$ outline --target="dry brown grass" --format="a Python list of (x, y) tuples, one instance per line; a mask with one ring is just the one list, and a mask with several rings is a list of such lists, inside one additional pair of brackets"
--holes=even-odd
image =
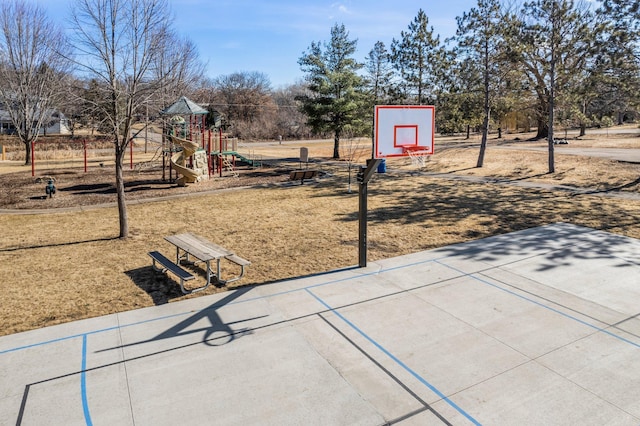
[[(219, 291), (214, 288), (193, 296), (182, 296), (175, 281), (153, 271), (146, 252), (157, 249), (170, 256), (173, 248), (162, 237), (179, 232), (195, 232), (234, 251), (253, 262), (244, 279), (234, 285), (261, 284), (357, 264), (357, 194), (347, 194), (345, 166), (327, 162), (319, 166), (334, 176), (312, 185), (284, 185), (197, 195), (186, 198), (131, 205), (128, 210), (132, 236), (124, 240), (117, 239), (118, 219), (115, 207), (63, 213), (1, 215), (0, 220), (0, 275), (2, 279), (0, 334), (8, 334), (53, 324), (164, 303)], [(369, 208), (369, 260), (382, 259), (441, 246), (561, 221), (640, 238), (640, 201), (585, 195), (572, 196), (566, 192), (493, 183), (459, 181), (417, 173), (405, 159), (388, 161), (389, 174), (376, 176), (370, 185)], [(568, 156), (558, 157), (558, 175), (546, 175), (546, 156), (535, 152), (498, 150), (489, 148), (484, 169), (474, 169), (477, 148), (454, 148), (442, 150), (427, 163), (427, 172), (487, 176), (601, 188), (632, 183), (638, 179), (640, 166)], [(296, 156), (298, 147), (269, 145), (254, 149), (270, 156)], [(330, 144), (309, 144), (312, 158), (327, 156), (331, 148)], [(199, 274), (194, 285), (200, 285), (205, 279)], [(637, 193), (637, 184), (625, 189)]]
[(461, 175), (487, 177), (505, 180), (520, 180), (555, 185), (574, 186), (580, 188), (591, 188), (599, 190), (603, 190), (616, 188), (622, 191), (639, 192), (639, 184), (629, 185), (640, 178), (640, 165), (609, 160), (568, 155), (563, 155), (561, 151), (556, 151), (556, 173), (548, 174), (548, 154), (544, 152), (529, 151), (525, 149), (521, 150), (506, 150), (489, 147), (487, 151), (484, 167), (475, 169), (475, 160), (477, 160), (477, 147), (459, 148), (452, 147), (441, 151), (427, 162), (425, 170), (436, 172), (453, 173)]

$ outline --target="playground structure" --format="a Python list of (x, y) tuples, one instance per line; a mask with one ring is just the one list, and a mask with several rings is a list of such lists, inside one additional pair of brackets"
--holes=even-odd
[(173, 181), (173, 170), (182, 177), (176, 177), (175, 181), (180, 185), (197, 182), (209, 178), (217, 173), (222, 177), (223, 171), (229, 171), (235, 177), (239, 176), (236, 170), (236, 162), (240, 161), (252, 167), (261, 167), (261, 162), (242, 155), (237, 152), (237, 139), (229, 139), (224, 136), (222, 123), (216, 123), (215, 131), (205, 128), (205, 120), (208, 110), (204, 109), (184, 96), (159, 114), (171, 117), (165, 121), (165, 126), (163, 134), (163, 181), (167, 180), (166, 173), (167, 167), (169, 172), (169, 181)]
[(228, 170), (235, 174), (236, 163), (241, 162), (253, 168), (257, 168), (262, 167), (262, 161), (255, 158), (250, 158), (238, 152), (238, 140), (235, 138), (227, 138), (223, 133), (220, 127), (217, 132), (208, 131), (208, 152), (211, 159), (211, 169), (214, 175), (217, 171), (221, 177), (224, 170)]
[[(184, 186), (189, 183), (194, 183), (209, 178), (207, 157), (206, 152), (200, 148), (197, 142), (181, 139), (174, 136), (168, 136), (172, 145), (181, 147), (182, 149), (171, 156), (171, 166), (180, 176), (175, 182), (180, 186)], [(186, 164), (188, 159), (191, 164)]]
[[(261, 167), (262, 161), (238, 153), (238, 141), (234, 138), (228, 138), (223, 132), (224, 125), (220, 121), (216, 122), (213, 129), (206, 129), (205, 120), (208, 111), (183, 96), (175, 103), (160, 113), (163, 118), (162, 138), (157, 150), (151, 159), (143, 157), (134, 164), (134, 155), (136, 134), (132, 135), (129, 145), (128, 163), (131, 170), (151, 167), (159, 161), (162, 161), (162, 180), (184, 185), (199, 182), (217, 174), (222, 178), (224, 170), (234, 176), (238, 176), (236, 168), (239, 162), (252, 167)], [(113, 154), (111, 150), (111, 144), (107, 142), (82, 139), (49, 140), (45, 138), (31, 143), (31, 173), (34, 178), (37, 170), (41, 173), (51, 173), (53, 169), (82, 168), (86, 174), (89, 168), (95, 166), (103, 167), (113, 162)], [(145, 155), (147, 145), (145, 140)]]

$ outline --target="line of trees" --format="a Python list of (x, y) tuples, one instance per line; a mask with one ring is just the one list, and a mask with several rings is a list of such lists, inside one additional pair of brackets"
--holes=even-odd
[[(612, 120), (619, 123), (636, 112), (640, 85), (638, 6), (621, 0), (602, 0), (598, 8), (580, 0), (539, 0), (505, 5), (498, 0), (478, 0), (476, 5), (457, 18), (458, 30), (452, 38), (442, 41), (422, 9), (388, 47), (379, 40), (361, 63), (355, 56), (357, 39), (351, 39), (345, 25), (335, 24), (327, 42), (313, 42), (298, 60), (305, 80), (274, 91), (267, 75), (254, 71), (243, 71), (206, 79), (195, 46), (188, 38), (180, 37), (171, 30), (171, 15), (165, 0), (137, 0), (128, 8), (165, 13), (161, 37), (152, 42), (154, 60), (136, 71), (143, 80), (145, 114), (153, 116), (182, 94), (198, 102), (209, 106), (212, 116), (222, 114), (228, 133), (246, 139), (333, 136), (336, 143), (334, 155), (339, 156), (339, 140), (342, 133), (366, 135), (370, 133), (372, 105), (379, 104), (434, 104), (437, 108), (437, 129), (443, 133), (482, 131), (482, 141), (477, 166), (482, 168), (489, 128), (505, 128), (528, 130), (535, 128), (539, 139), (548, 138), (550, 146), (550, 172), (554, 169), (552, 153), (553, 127), (579, 127), (583, 135), (588, 127)], [(75, 53), (61, 52), (65, 37), (49, 23), (43, 13), (22, 0), (9, 0), (3, 3), (1, 49), (13, 54), (12, 46), (31, 41), (44, 52), (32, 62), (41, 66), (16, 65), (16, 56), (6, 55), (0, 62), (0, 76), (8, 83), (0, 86), (0, 103), (17, 105), (17, 94), (22, 95), (23, 110), (15, 120), (26, 149), (37, 135), (30, 123), (38, 123), (47, 108), (29, 101), (34, 100), (61, 107), (73, 124), (106, 132), (113, 126), (104, 107), (105, 88), (111, 84), (85, 61), (88, 49), (108, 53), (89, 32), (91, 28), (108, 29), (93, 10), (123, 9), (128, 2), (97, 0), (78, 0), (73, 17), (85, 9), (93, 22), (75, 22)], [(134, 27), (128, 23), (140, 13), (118, 13), (112, 23), (114, 39)], [(13, 35), (24, 33), (17, 28), (44, 29), (17, 41)], [(39, 90), (13, 90), (25, 81)], [(28, 24), (17, 18), (28, 12), (36, 21)], [(15, 69), (25, 70), (35, 78), (25, 79)], [(83, 47), (81, 38), (94, 38)], [(140, 56), (130, 55), (125, 60), (138, 60)], [(22, 59), (27, 53), (18, 51), (17, 58)], [(144, 33), (130, 33), (129, 40)], [(73, 73), (69, 69), (69, 63), (77, 65)], [(33, 83), (36, 77), (46, 82)], [(73, 61), (60, 61), (73, 56)]]
[[(397, 39), (393, 39), (389, 49), (379, 40), (361, 65), (353, 57), (357, 40), (351, 39), (343, 25), (332, 27), (330, 40), (324, 43), (314, 42), (299, 60), (306, 77), (308, 92), (299, 97), (314, 131), (332, 131), (335, 141), (334, 158), (338, 155), (339, 137), (346, 125), (362, 135), (369, 134), (371, 121), (359, 114), (354, 121), (344, 120), (348, 116), (346, 108), (371, 114), (373, 104), (433, 104), (437, 107), (436, 126), (441, 133), (468, 132), (472, 128), (482, 131), (482, 141), (477, 166), (483, 165), (489, 126), (499, 129), (499, 138), (504, 124), (516, 129), (529, 130), (535, 126), (538, 139), (549, 139), (549, 173), (555, 172), (553, 144), (554, 127), (579, 127), (583, 135), (587, 126), (607, 122), (613, 115), (619, 124), (629, 115), (636, 115), (640, 85), (640, 12), (637, 3), (620, 0), (603, 0), (597, 8), (584, 1), (562, 0), (535, 0), (507, 6), (498, 0), (478, 0), (477, 5), (457, 19), (458, 27), (455, 37), (441, 42), (424, 11), (420, 10)], [(343, 69), (331, 60), (336, 57), (349, 66)], [(350, 93), (352, 103), (344, 101), (346, 93)]]
[(265, 73), (245, 71), (207, 79), (193, 42), (174, 31), (172, 14), (166, 0), (75, 0), (70, 17), (72, 32), (67, 36), (51, 22), (40, 8), (22, 0), (5, 0), (0, 7), (0, 105), (11, 114), (18, 136), (25, 146), (25, 163), (30, 163), (29, 147), (53, 107), (62, 109), (73, 123), (101, 131), (113, 138), (121, 238), (129, 235), (121, 164), (130, 139), (132, 125), (138, 117), (154, 116), (182, 94), (210, 108), (211, 117), (223, 115), (227, 133), (243, 138), (302, 138), (312, 136), (334, 136), (334, 158), (339, 158), (341, 136), (371, 135), (373, 104), (436, 104), (436, 126), (441, 133), (482, 131), (482, 140), (477, 166), (482, 168), (490, 126), (500, 131), (502, 126), (526, 130), (536, 127), (538, 139), (548, 138), (550, 172), (554, 171), (553, 143), (554, 127), (580, 127), (582, 135), (589, 126), (610, 121), (613, 116), (618, 123), (637, 111), (640, 85), (640, 9), (636, 3), (623, 0), (601, 0), (597, 4), (571, 0), (534, 0), (506, 5), (498, 0), (478, 0), (476, 5), (457, 19), (458, 28), (454, 37), (441, 41), (422, 8), (388, 47), (378, 40), (362, 62), (356, 59), (357, 43), (341, 23), (331, 27), (329, 41), (313, 42), (298, 60), (305, 79), (275, 91)]

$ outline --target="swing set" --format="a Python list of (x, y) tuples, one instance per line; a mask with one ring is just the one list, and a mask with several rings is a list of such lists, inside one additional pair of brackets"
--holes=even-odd
[[(31, 177), (35, 177), (36, 173), (36, 151), (38, 146), (60, 144), (61, 142), (57, 141), (39, 140), (31, 142)], [(89, 149), (88, 147), (89, 143), (86, 139), (78, 140), (69, 139), (64, 141), (63, 143), (69, 145), (81, 145), (84, 172), (87, 173), (88, 167), (87, 153)], [(132, 171), (133, 169), (133, 145), (132, 141), (129, 141), (129, 164)], [(44, 160), (47, 165), (49, 164), (49, 160)], [(43, 149), (39, 152), (43, 152), (48, 151)], [(38, 164), (40, 164), (39, 160)]]

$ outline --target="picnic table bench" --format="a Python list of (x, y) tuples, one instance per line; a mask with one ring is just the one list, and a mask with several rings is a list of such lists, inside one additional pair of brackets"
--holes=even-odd
[[(183, 293), (187, 294), (188, 292), (184, 286), (184, 282), (191, 280), (196, 277), (188, 271), (184, 269), (169, 259), (161, 253), (157, 251), (152, 251), (148, 253), (152, 260), (152, 267), (156, 270), (163, 273), (169, 271), (176, 275), (180, 280), (180, 286)], [(161, 267), (157, 267), (158, 263)]]
[[(245, 273), (245, 267), (251, 264), (251, 262), (238, 256), (234, 253), (200, 236), (189, 233), (184, 233), (165, 237), (165, 240), (172, 244), (176, 247), (176, 259), (175, 263), (171, 261), (163, 255), (157, 252), (149, 252), (149, 254), (155, 262), (159, 263), (165, 268), (163, 272), (168, 270), (175, 274), (180, 280), (181, 289), (184, 294), (194, 293), (206, 289), (210, 284), (213, 277), (218, 283), (222, 285), (241, 279)], [(190, 290), (186, 290), (183, 282), (195, 278), (189, 272), (180, 267), (182, 261), (193, 264), (206, 263), (205, 271), (206, 281), (206, 285)], [(240, 274), (230, 279), (224, 280), (221, 277), (221, 260), (225, 259), (241, 267)], [(216, 267), (214, 272), (211, 265), (212, 260), (216, 262)], [(157, 253), (161, 256), (154, 255), (150, 255), (153, 253)], [(191, 257), (197, 259), (192, 262)]]
[(293, 181), (298, 180), (300, 180), (302, 186), (304, 184), (304, 180), (307, 179), (312, 179), (318, 175), (318, 170), (295, 170), (290, 172), (290, 174), (289, 179)]

